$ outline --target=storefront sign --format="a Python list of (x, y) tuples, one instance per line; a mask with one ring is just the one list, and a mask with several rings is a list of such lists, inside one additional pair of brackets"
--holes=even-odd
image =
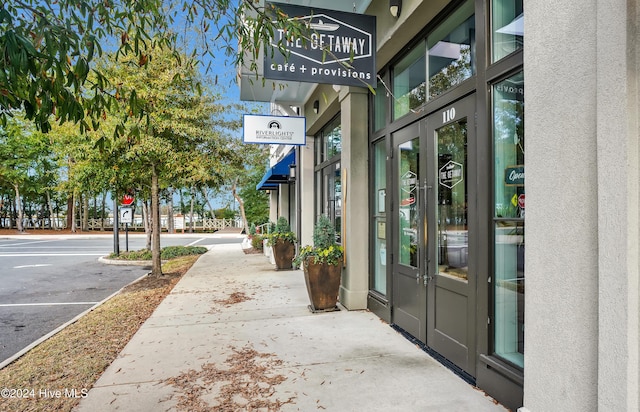
[(243, 115), (243, 142), (255, 144), (275, 144), (306, 145), (306, 119), (302, 117), (272, 116), (257, 115)]
[(439, 169), (439, 184), (446, 187), (450, 189), (458, 184), (463, 181), (463, 168), (462, 164), (453, 161), (449, 161), (449, 162)]
[[(273, 53), (269, 50), (265, 51), (264, 77), (269, 79), (357, 86), (364, 87), (368, 85), (376, 87), (375, 49), (376, 45), (375, 31), (376, 27), (376, 20), (375, 16), (275, 3), (267, 3), (267, 6), (272, 5), (291, 17), (290, 21), (296, 20), (305, 23), (310, 30), (308, 34), (299, 38), (288, 38), (284, 29), (277, 29), (271, 42)], [(278, 49), (279, 42), (286, 50), (288, 55), (283, 55)]]
[(525, 174), (524, 165), (518, 165), (514, 166), (510, 166), (505, 169), (505, 184), (509, 186), (524, 186)]

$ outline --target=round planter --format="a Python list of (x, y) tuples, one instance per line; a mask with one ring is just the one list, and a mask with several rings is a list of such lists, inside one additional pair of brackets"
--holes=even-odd
[(310, 258), (303, 264), (306, 286), (311, 303), (310, 308), (312, 312), (336, 310), (340, 284), (341, 280), (342, 264), (333, 265), (329, 265), (325, 263), (320, 264), (314, 263), (314, 259)]
[(282, 239), (277, 239), (275, 243), (272, 247), (277, 270), (281, 270), (292, 269), (292, 261), (295, 255), (295, 246), (292, 242)]

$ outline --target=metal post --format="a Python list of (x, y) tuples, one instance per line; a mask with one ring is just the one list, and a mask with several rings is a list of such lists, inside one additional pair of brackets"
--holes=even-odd
[(126, 252), (130, 251), (129, 250), (128, 233), (128, 223), (125, 223), (125, 236)]
[(114, 245), (114, 254), (119, 257), (119, 234), (118, 232), (119, 220), (118, 199), (114, 196), (113, 217), (113, 223)]

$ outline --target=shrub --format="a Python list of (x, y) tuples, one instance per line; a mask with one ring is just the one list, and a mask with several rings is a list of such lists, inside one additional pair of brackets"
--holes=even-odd
[(263, 249), (263, 236), (259, 235), (253, 235), (251, 239), (251, 244), (253, 249), (254, 249), (262, 251)]
[[(167, 260), (183, 256), (194, 255), (206, 253), (208, 249), (206, 247), (198, 246), (169, 246), (161, 249), (161, 259)], [(130, 261), (137, 260), (152, 260), (152, 252), (148, 248), (136, 251), (122, 252), (117, 256), (113, 253), (109, 255), (109, 259), (130, 260)]]

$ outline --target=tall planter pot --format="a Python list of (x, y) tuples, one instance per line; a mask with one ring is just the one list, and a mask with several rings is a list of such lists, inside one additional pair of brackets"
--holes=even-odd
[(312, 312), (329, 311), (336, 310), (340, 284), (341, 280), (342, 264), (332, 265), (324, 263), (315, 263), (313, 258), (309, 258), (303, 265), (306, 285), (309, 297), (311, 303), (310, 308)]
[(272, 248), (277, 270), (283, 270), (292, 269), (292, 261), (295, 255), (295, 244), (289, 241), (282, 239), (277, 239), (273, 245)]

